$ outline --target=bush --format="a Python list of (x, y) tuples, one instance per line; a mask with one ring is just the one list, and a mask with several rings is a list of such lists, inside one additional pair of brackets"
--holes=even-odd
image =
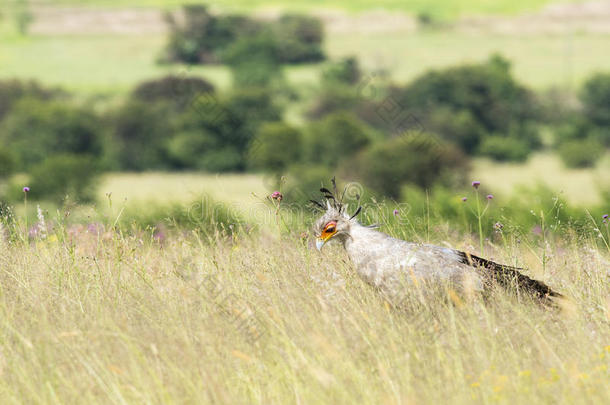
[(558, 144), (568, 141), (585, 139), (591, 129), (591, 123), (585, 118), (579, 115), (580, 116), (573, 116), (566, 119), (566, 122), (560, 125), (555, 128), (555, 142)]
[(149, 169), (162, 169), (167, 167), (169, 161), (166, 150), (166, 145), (173, 130), (172, 114), (164, 104), (151, 104), (138, 101), (129, 101), (106, 116), (112, 129), (112, 141), (109, 146), (109, 160), (117, 162), (119, 168), (125, 170), (132, 170), (139, 171)]
[(526, 160), (530, 152), (530, 147), (524, 140), (512, 137), (492, 136), (484, 138), (479, 148), (479, 153), (482, 155), (487, 156), (498, 161), (510, 161), (521, 162)]
[(207, 7), (200, 5), (186, 5), (181, 8), (181, 15), (178, 19), (171, 13), (166, 14), (165, 18), (170, 30), (169, 40), (162, 61), (194, 63), (216, 63), (220, 61), (220, 51), (224, 49), (239, 37), (252, 35), (261, 30), (262, 24), (243, 16), (214, 16), (208, 12)]
[(14, 159), (12, 155), (9, 150), (3, 147), (0, 147), (0, 180), (1, 180), (9, 176), (13, 172), (15, 165)]
[(203, 156), (207, 153), (212, 153), (217, 147), (218, 142), (213, 135), (205, 131), (193, 131), (189, 132), (183, 132), (176, 135), (169, 140), (167, 148), (169, 157), (174, 167), (181, 169), (204, 169)]
[(278, 43), (278, 56), (281, 63), (306, 63), (318, 62), (326, 58), (322, 49), (322, 44), (324, 35), (322, 22), (317, 17), (298, 15), (284, 15), (273, 26), (275, 37), (281, 39)]
[(290, 165), (300, 161), (302, 145), (302, 135), (298, 130), (287, 125), (281, 122), (264, 123), (258, 130), (256, 137), (251, 144), (249, 149), (248, 158), (250, 164), (253, 168), (266, 170), (275, 173), (281, 173)]
[(224, 232), (229, 235), (243, 226), (245, 222), (242, 217), (225, 205), (213, 200), (207, 196), (202, 196), (185, 205), (176, 203), (166, 205), (156, 204), (148, 204), (144, 207), (129, 207), (124, 211), (120, 221), (121, 226), (135, 226), (143, 228), (151, 228), (160, 231), (168, 227), (176, 227), (180, 229), (191, 229), (200, 231), (205, 235), (212, 235), (216, 232)]
[(41, 87), (38, 83), (32, 81), (30, 82), (24, 82), (17, 80), (5, 80), (0, 82), (0, 121), (2, 121), (6, 115), (17, 102), (23, 98), (27, 98), (36, 99), (42, 101), (47, 101), (60, 96), (64, 95), (64, 93), (57, 89), (50, 89)]
[(576, 168), (592, 167), (603, 155), (604, 149), (602, 145), (597, 141), (592, 139), (587, 139), (583, 140), (571, 140), (562, 143), (559, 148), (559, 153), (564, 163), (567, 167)]
[(486, 130), (482, 126), (475, 118), (470, 111), (466, 110), (455, 111), (449, 108), (441, 107), (431, 112), (426, 126), (428, 130), (438, 134), (444, 139), (458, 145), (467, 153), (471, 154), (477, 151), (477, 147), (486, 134)]
[(337, 167), (340, 161), (347, 159), (362, 150), (371, 143), (372, 139), (370, 129), (361, 121), (352, 114), (343, 112), (339, 112), (330, 114), (320, 121), (314, 122), (310, 124), (306, 131), (305, 141), (306, 157), (308, 162), (324, 165), (331, 168)]
[(203, 155), (198, 168), (211, 172), (218, 172), (241, 171), (244, 167), (244, 157), (242, 152), (231, 146), (224, 146)]
[(273, 33), (268, 30), (255, 36), (249, 37), (244, 37), (237, 40), (223, 53), (223, 61), (232, 68), (235, 86), (267, 86), (272, 82), (281, 78), (281, 65), (278, 42)]
[(69, 154), (51, 156), (32, 168), (30, 172), (30, 186), (31, 190), (29, 196), (35, 199), (39, 199), (50, 200), (56, 202), (60, 202), (68, 195), (72, 198), (85, 202), (93, 200), (95, 196), (94, 181), (98, 172), (96, 161), (93, 157), (81, 155), (70, 155)]
[[(392, 89), (389, 96), (380, 106), (380, 112), (397, 108), (416, 117), (420, 122), (430, 122), (429, 117), (441, 108), (456, 114), (467, 112), (475, 122), (462, 124), (483, 129), (475, 132), (479, 138), (467, 136), (458, 139), (462, 148), (466, 151), (476, 151), (484, 135), (491, 134), (507, 135), (512, 127), (532, 122), (537, 118), (538, 110), (535, 98), (531, 92), (516, 82), (510, 73), (510, 65), (505, 59), (495, 56), (485, 63), (455, 67), (429, 72), (417, 78), (405, 87)], [(391, 115), (384, 120), (387, 127), (395, 123)], [(388, 108), (384, 108), (388, 102), (392, 104)], [(433, 127), (432, 131), (441, 130)]]
[(262, 66), (261, 54), (266, 54), (264, 61), (272, 64), (291, 63), (316, 62), (324, 59), (324, 54), (322, 50), (323, 28), (320, 20), (312, 16), (286, 15), (275, 21), (260, 22), (244, 16), (236, 15), (217, 16), (210, 14), (205, 6), (199, 5), (182, 6), (180, 19), (171, 14), (165, 14), (170, 30), (169, 40), (163, 60), (168, 61), (192, 63), (216, 63), (221, 61), (241, 70), (245, 70), (248, 55), (255, 55), (256, 63), (248, 63), (251, 66)]
[(355, 57), (348, 57), (337, 62), (331, 63), (322, 73), (322, 77), (324, 81), (332, 83), (338, 83), (348, 85), (353, 85), (359, 82), (361, 78), (361, 72), (358, 61)]
[(23, 99), (17, 103), (3, 122), (0, 138), (3, 143), (11, 152), (14, 156), (18, 169), (27, 169), (44, 160), (46, 156), (59, 153), (80, 154), (86, 154), (94, 156), (100, 156), (102, 152), (102, 126), (98, 117), (90, 110), (79, 107), (75, 107), (56, 101), (47, 102), (31, 99)]
[[(234, 91), (220, 98), (210, 98), (205, 102), (199, 103), (193, 108), (188, 110), (177, 119), (176, 126), (179, 130), (177, 138), (167, 141), (168, 154), (172, 157), (173, 163), (179, 167), (184, 165), (189, 166), (195, 159), (195, 154), (201, 152), (197, 167), (205, 170), (218, 171), (241, 171), (245, 169), (247, 150), (255, 134), (262, 122), (280, 120), (281, 113), (273, 101), (272, 96), (266, 89), (249, 87)], [(191, 154), (188, 144), (196, 148)], [(186, 138), (184, 134), (190, 134)]]
[(320, 196), (319, 190), (323, 184), (327, 186), (330, 178), (335, 174), (332, 170), (323, 166), (304, 163), (292, 165), (289, 169), (287, 177), (287, 181), (283, 188), (284, 198), (286, 201), (295, 202), (298, 204), (308, 204), (310, 199), (319, 200)]
[[(360, 98), (353, 88), (335, 83), (328, 83), (317, 95), (306, 113), (307, 118), (312, 119), (319, 119), (329, 114), (341, 111), (357, 111), (358, 107), (361, 103)], [(358, 113), (359, 116), (363, 115)]]
[(602, 73), (592, 76), (584, 85), (581, 92), (581, 98), (586, 116), (595, 126), (602, 127), (606, 127), (610, 126), (610, 73)]
[(181, 109), (188, 108), (190, 104), (199, 96), (205, 93), (213, 93), (214, 89), (213, 85), (207, 81), (198, 77), (182, 77), (169, 75), (162, 78), (153, 80), (146, 81), (138, 85), (131, 93), (131, 98), (144, 102), (166, 102), (175, 105)]
[(363, 179), (366, 185), (383, 194), (397, 199), (404, 184), (413, 184), (423, 188), (429, 188), (436, 184), (452, 185), (462, 182), (467, 173), (468, 164), (463, 154), (455, 147), (442, 141), (434, 135), (417, 133), (413, 133), (374, 145), (355, 159), (350, 170), (358, 174), (358, 177)]

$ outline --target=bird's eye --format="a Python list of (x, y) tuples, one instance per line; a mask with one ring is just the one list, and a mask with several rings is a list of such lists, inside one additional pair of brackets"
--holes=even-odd
[(336, 229), (336, 222), (334, 221), (327, 223), (324, 228), (322, 232), (327, 234), (330, 233), (334, 233)]

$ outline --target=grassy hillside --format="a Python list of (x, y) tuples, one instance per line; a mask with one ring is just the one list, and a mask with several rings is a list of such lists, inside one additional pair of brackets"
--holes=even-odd
[[(327, 37), (326, 48), (331, 58), (357, 54), (366, 69), (385, 69), (399, 82), (407, 81), (431, 68), (485, 60), (490, 53), (498, 52), (508, 57), (513, 63), (515, 75), (520, 81), (537, 88), (556, 86), (574, 88), (595, 71), (610, 70), (610, 61), (603, 52), (607, 46), (607, 37), (582, 34), (571, 39), (572, 51), (566, 52), (566, 37), (539, 35), (509, 36), (495, 35), (475, 35), (464, 33), (424, 32), (415, 34), (388, 34), (338, 33)], [(0, 52), (0, 78), (18, 77), (25, 79), (34, 78), (44, 83), (58, 85), (85, 94), (122, 94), (132, 88), (137, 82), (169, 72), (191, 72), (207, 78), (222, 88), (230, 85), (231, 79), (230, 72), (222, 66), (187, 67), (178, 65), (160, 66), (155, 61), (166, 41), (162, 35), (134, 35), (32, 36), (26, 39), (6, 35)], [(314, 83), (321, 67), (312, 65), (287, 69), (289, 79), (293, 84)]]
[[(130, 403), (368, 404), (445, 403), (450, 404), (497, 403), (580, 404), (603, 403), (610, 395), (610, 331), (608, 324), (610, 285), (607, 281), (607, 260), (589, 239), (571, 241), (568, 233), (541, 246), (516, 244), (491, 252), (499, 260), (517, 259), (534, 267), (530, 272), (571, 298), (562, 311), (547, 309), (497, 290), (487, 301), (468, 300), (451, 292), (419, 301), (417, 291), (394, 309), (357, 276), (342, 249), (330, 246), (320, 253), (297, 238), (239, 234), (230, 241), (223, 239), (202, 240), (188, 234), (167, 237), (156, 242), (145, 233), (128, 236), (96, 227), (74, 227), (28, 244), (2, 240), (0, 281), (2, 325), (0, 344), (0, 400), (6, 404), (37, 403), (125, 404)], [(469, 240), (431, 240), (468, 248)], [(545, 250), (545, 273), (536, 255)]]
[[(112, 192), (114, 201), (120, 202), (127, 201), (132, 204), (145, 201), (166, 202), (187, 202), (202, 194), (207, 194), (215, 199), (247, 210), (258, 205), (259, 200), (253, 197), (252, 193), (263, 196), (272, 191), (262, 176), (253, 174), (243, 175), (213, 175), (197, 173), (151, 173), (133, 174), (129, 173), (119, 174), (115, 173), (106, 175), (99, 187), (99, 199), (104, 201), (106, 193)], [(610, 186), (605, 176), (610, 166), (610, 155), (594, 169), (566, 169), (556, 155), (536, 154), (526, 164), (496, 163), (486, 159), (475, 159), (471, 177), (483, 182), (489, 190), (498, 195), (509, 195), (518, 186), (535, 186), (540, 183), (549, 186), (569, 202), (578, 205), (591, 205), (600, 203), (599, 186), (606, 187)]]
[[(275, 8), (305, 10), (317, 10), (321, 8), (333, 8), (354, 11), (361, 11), (375, 9), (382, 9), (397, 10), (415, 14), (423, 12), (442, 18), (453, 18), (460, 15), (481, 14), (512, 14), (537, 10), (546, 5), (558, 1), (548, 0), (497, 0), (493, 1), (483, 0), (418, 0), (412, 1), (390, 0), (297, 0), (289, 2), (274, 0), (193, 0), (188, 3), (202, 3), (225, 9), (238, 9)], [(111, 7), (125, 7), (125, 2), (114, 0), (57, 0), (52, 3), (57, 4), (98, 6)], [(145, 7), (176, 7), (186, 2), (182, 0), (133, 0), (127, 5)]]

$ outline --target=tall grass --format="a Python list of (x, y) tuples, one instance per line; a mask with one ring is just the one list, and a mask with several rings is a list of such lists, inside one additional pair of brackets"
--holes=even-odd
[[(60, 237), (2, 239), (0, 253), (0, 402), (9, 403), (305, 403), (388, 404), (437, 403), (603, 403), (610, 395), (610, 291), (608, 254), (597, 247), (593, 233), (576, 238), (560, 235), (548, 240), (545, 281), (571, 298), (566, 310), (546, 309), (497, 290), (487, 302), (429, 297), (423, 306), (408, 301), (404, 308), (390, 307), (373, 288), (359, 279), (342, 249), (336, 245), (317, 253), (308, 240), (283, 233), (277, 228), (254, 233), (239, 229), (231, 239), (220, 233), (204, 239), (197, 233), (173, 232), (164, 241), (142, 238), (140, 233), (68, 227), (62, 231)], [(528, 274), (540, 276), (541, 262), (529, 247), (512, 239), (487, 253), (504, 260), (518, 255), (533, 267)], [(429, 242), (468, 245), (471, 239), (430, 227)], [(293, 224), (296, 235), (307, 230), (305, 224)], [(15, 228), (3, 225), (3, 234)], [(397, 234), (402, 225), (389, 229)]]

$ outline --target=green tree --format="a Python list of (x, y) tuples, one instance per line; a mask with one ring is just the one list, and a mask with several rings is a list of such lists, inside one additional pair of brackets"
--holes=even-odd
[[(532, 93), (514, 80), (510, 72), (510, 63), (497, 55), (484, 63), (453, 67), (428, 72), (417, 78), (405, 87), (392, 89), (388, 97), (380, 106), (379, 112), (382, 116), (385, 111), (398, 109), (415, 117), (421, 122), (425, 122), (426, 129), (435, 133), (448, 140), (457, 144), (468, 153), (474, 153), (485, 136), (492, 134), (499, 136), (514, 136), (525, 139), (532, 148), (539, 144), (538, 134), (529, 129), (531, 123), (535, 122), (539, 113), (536, 101)], [(466, 136), (463, 130), (447, 123), (451, 118), (438, 119), (437, 115), (440, 109), (453, 114), (462, 122), (458, 126), (474, 128), (470, 136)], [(392, 115), (382, 120), (386, 128), (396, 124)]]
[(152, 103), (164, 102), (174, 106), (180, 110), (192, 107), (189, 105), (194, 102), (200, 96), (214, 93), (214, 88), (212, 84), (202, 78), (194, 77), (169, 75), (158, 79), (149, 80), (141, 83), (132, 91), (131, 98), (142, 102)]
[(174, 123), (175, 118), (168, 106), (161, 103), (147, 103), (139, 101), (129, 101), (107, 115), (107, 119), (111, 123), (111, 141), (108, 148), (108, 160), (117, 162), (119, 169), (130, 170), (162, 169), (168, 167), (167, 143), (175, 128)]
[(325, 59), (322, 44), (324, 35), (322, 22), (318, 18), (310, 16), (291, 14), (281, 16), (281, 18), (273, 25), (274, 36), (281, 39), (278, 43), (278, 54), (280, 63), (305, 63), (318, 62)]
[(600, 73), (594, 75), (584, 83), (580, 96), (583, 104), (585, 114), (594, 125), (600, 127), (610, 127), (610, 73)]
[(302, 142), (302, 135), (298, 130), (282, 122), (271, 122), (262, 124), (258, 131), (256, 136), (250, 146), (248, 157), (251, 167), (258, 169), (262, 169), (276, 173), (280, 173), (287, 169), (287, 167), (299, 161), (301, 156)]
[(52, 89), (43, 87), (35, 81), (26, 82), (14, 79), (10, 80), (0, 80), (0, 121), (2, 121), (11, 108), (20, 100), (24, 98), (30, 98), (42, 101), (47, 101), (53, 99), (64, 97), (66, 94), (58, 89)]
[(467, 172), (468, 162), (459, 149), (438, 139), (435, 135), (420, 133), (412, 133), (383, 142), (374, 145), (355, 159), (351, 166), (351, 172), (356, 173), (371, 188), (393, 198), (399, 198), (402, 185), (413, 184), (423, 188), (429, 188), (438, 183), (449, 185), (453, 185), (462, 181)]
[(597, 141), (590, 138), (582, 140), (571, 140), (563, 142), (559, 147), (559, 153), (565, 165), (572, 168), (578, 168), (593, 167), (598, 160), (600, 159), (604, 152), (603, 146)]
[(321, 120), (310, 124), (306, 131), (305, 140), (306, 157), (308, 161), (324, 165), (328, 167), (337, 167), (340, 161), (351, 157), (355, 154), (362, 150), (371, 143), (372, 139), (369, 128), (352, 114), (344, 112), (337, 112), (326, 116)]
[(282, 76), (281, 64), (279, 50), (279, 41), (270, 30), (266, 30), (254, 36), (240, 38), (231, 44), (223, 54), (223, 62), (229, 65), (232, 69), (235, 86), (267, 86), (274, 82), (281, 80)]
[(95, 179), (99, 171), (96, 159), (90, 156), (82, 155), (64, 154), (51, 156), (33, 167), (30, 172), (30, 194), (32, 198), (49, 200), (60, 203), (67, 195), (73, 198), (83, 201), (92, 201), (95, 197)]
[(22, 99), (17, 103), (3, 122), (0, 134), (0, 138), (5, 146), (14, 154), (18, 169), (26, 169), (42, 161), (47, 156), (58, 153), (87, 154), (94, 156), (100, 156), (102, 152), (102, 125), (99, 118), (89, 109), (74, 106), (56, 101), (47, 102), (33, 99)]

